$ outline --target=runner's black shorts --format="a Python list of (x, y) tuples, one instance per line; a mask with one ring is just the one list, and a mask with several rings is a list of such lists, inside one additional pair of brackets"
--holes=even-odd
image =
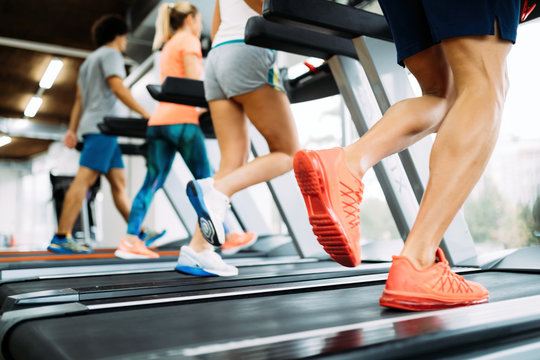
[(481, 35), (494, 35), (496, 23), (501, 38), (515, 43), (520, 13), (520, 0), (378, 0), (389, 24), (397, 50), (397, 62), (403, 66), (403, 60), (441, 42), (441, 40), (462, 36)]

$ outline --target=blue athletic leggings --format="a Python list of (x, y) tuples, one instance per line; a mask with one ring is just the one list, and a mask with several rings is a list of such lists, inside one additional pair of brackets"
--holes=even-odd
[(204, 136), (198, 125), (192, 124), (177, 124), (174, 125), (149, 126), (147, 130), (148, 147), (147, 158), (147, 174), (144, 182), (133, 202), (130, 214), (127, 233), (133, 235), (140, 235), (142, 224), (154, 195), (163, 185), (170, 171), (177, 150), (180, 154), (196, 180), (211, 177), (211, 172), (204, 142)]

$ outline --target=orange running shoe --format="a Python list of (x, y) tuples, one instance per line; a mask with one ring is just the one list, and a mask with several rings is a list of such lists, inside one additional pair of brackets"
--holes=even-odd
[(333, 148), (326, 150), (313, 151), (303, 150), (297, 152), (294, 158), (294, 169), (297, 181), (299, 185), (308, 211), (310, 223), (319, 242), (335, 261), (344, 266), (353, 267), (361, 263), (360, 230), (359, 207), (362, 198), (364, 185), (348, 168), (345, 162), (345, 152), (343, 148)]
[(479, 304), (488, 302), (489, 292), (481, 284), (467, 280), (452, 271), (440, 247), (436, 254), (439, 261), (427, 269), (418, 270), (406, 256), (394, 256), (392, 265), (390, 269), (385, 289), (379, 301), (381, 306), (396, 308), (415, 311), (441, 309)]
[(114, 254), (117, 257), (125, 259), (133, 259), (156, 258), (160, 258), (159, 254), (151, 250), (146, 247), (143, 241), (138, 240), (132, 245), (128, 243), (125, 239), (122, 239), (120, 245)]
[(256, 233), (252, 232), (248, 232), (238, 233), (234, 232), (226, 235), (226, 239), (225, 243), (221, 246), (222, 254), (227, 255), (232, 255), (238, 252), (243, 249), (247, 248), (255, 243), (258, 237)]

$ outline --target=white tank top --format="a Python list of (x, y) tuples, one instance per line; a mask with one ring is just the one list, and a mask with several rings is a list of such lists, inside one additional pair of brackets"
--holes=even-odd
[(220, 0), (220, 12), (221, 22), (212, 44), (213, 47), (229, 42), (242, 42), (244, 39), (245, 26), (249, 18), (260, 15), (251, 8), (242, 0)]

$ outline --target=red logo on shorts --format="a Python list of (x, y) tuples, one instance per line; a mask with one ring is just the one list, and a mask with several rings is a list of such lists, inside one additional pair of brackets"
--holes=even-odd
[(530, 6), (528, 0), (524, 0), (524, 3), (521, 15), (521, 20), (522, 22), (525, 21), (532, 12), (536, 7), (537, 4), (533, 2)]

